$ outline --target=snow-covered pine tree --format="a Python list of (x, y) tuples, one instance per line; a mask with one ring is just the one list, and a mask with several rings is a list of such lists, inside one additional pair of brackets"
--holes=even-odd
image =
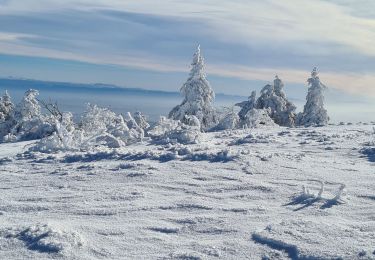
[(240, 112), (238, 114), (241, 120), (245, 120), (246, 115), (251, 109), (255, 108), (256, 104), (256, 91), (252, 91), (251, 96), (249, 96), (247, 101), (244, 101), (240, 103), (235, 104), (235, 106), (237, 106), (241, 108)]
[(6, 121), (11, 115), (12, 112), (14, 108), (14, 106), (11, 100), (11, 98), (7, 91), (7, 89), (2, 97), (0, 97), (0, 122), (2, 121)]
[(37, 99), (38, 94), (39, 96), (39, 91), (33, 89), (29, 89), (31, 90), (26, 91), (24, 96), (20, 103), (17, 106), (15, 110), (14, 116), (15, 120), (20, 121), (25, 121), (30, 120), (34, 118), (39, 118), (41, 115), (41, 107)]
[(14, 106), (11, 100), (11, 98), (7, 91), (6, 90), (4, 94), (0, 99), (0, 142), (3, 140), (4, 136), (8, 134), (13, 124), (12, 116), (13, 114)]
[(197, 117), (201, 124), (201, 130), (206, 130), (217, 124), (217, 117), (212, 103), (214, 100), (215, 96), (214, 92), (206, 78), (204, 59), (201, 54), (200, 46), (199, 45), (196, 52), (194, 55), (190, 74), (188, 79), (181, 89), (181, 92), (184, 97), (183, 103), (175, 107), (169, 114), (169, 118), (182, 121), (186, 115), (193, 115)]
[(268, 109), (270, 112), (270, 116), (278, 125), (292, 127), (295, 125), (295, 112), (296, 108), (287, 98), (283, 90), (284, 84), (278, 76), (276, 76), (273, 85), (268, 84), (261, 90), (261, 94), (256, 103), (256, 109)]
[(298, 124), (305, 126), (323, 126), (328, 124), (329, 119), (327, 111), (324, 107), (324, 97), (323, 92), (327, 87), (323, 84), (321, 82), (318, 76), (318, 72), (316, 66), (311, 73), (311, 77), (308, 79), (308, 83), (309, 87), (303, 112), (298, 115)]

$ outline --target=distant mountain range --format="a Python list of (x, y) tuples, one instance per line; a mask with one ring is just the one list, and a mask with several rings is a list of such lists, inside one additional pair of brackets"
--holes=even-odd
[[(119, 86), (109, 84), (97, 83), (88, 84), (63, 82), (45, 81), (37, 80), (21, 78), (16, 78), (11, 77), (7, 78), (0, 78), (0, 89), (17, 90), (37, 89), (43, 93), (43, 90), (54, 91), (59, 91), (64, 90), (64, 92), (89, 92), (93, 91), (97, 93), (104, 92), (108, 93), (109, 92), (113, 94), (117, 93), (126, 94), (140, 95), (167, 96), (180, 96), (180, 92), (173, 92), (158, 90), (154, 90), (138, 88), (121, 87)], [(238, 95), (229, 95), (219, 93), (215, 95), (220, 98), (221, 97), (240, 99), (242, 99), (245, 97)]]

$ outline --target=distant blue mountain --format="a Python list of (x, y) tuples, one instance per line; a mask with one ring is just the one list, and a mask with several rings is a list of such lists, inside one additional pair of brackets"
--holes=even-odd
[[(180, 96), (180, 92), (173, 92), (157, 90), (153, 90), (138, 88), (122, 87), (114, 85), (108, 84), (99, 83), (87, 84), (77, 83), (63, 82), (43, 81), (30, 79), (16, 78), (0, 78), (0, 89), (17, 90), (37, 89), (41, 92), (46, 91), (54, 91), (75, 92), (73, 93), (82, 92), (86, 93), (89, 92), (94, 92), (98, 93), (102, 92), (115, 94), (116, 93), (135, 95), (145, 95), (149, 96), (151, 95), (156, 96), (160, 95), (165, 97), (166, 96), (174, 96), (172, 97)], [(223, 97), (229, 97), (237, 99), (238, 98), (243, 99), (244, 97), (236, 95), (228, 95), (220, 93), (216, 95), (218, 98)]]
[[(167, 115), (172, 108), (181, 103), (182, 99), (180, 93), (146, 89), (121, 87), (108, 84), (85, 84), (61, 82), (52, 82), (26, 79), (12, 78), (0, 78), (0, 94), (7, 89), (15, 102), (19, 101), (26, 90), (31, 89), (39, 90), (40, 94), (39, 99), (56, 101), (62, 110), (72, 112), (75, 116), (79, 116), (85, 109), (86, 103), (92, 103), (104, 107), (108, 107), (117, 113), (141, 111), (149, 116), (150, 120), (157, 121), (160, 115)], [(224, 106), (231, 107), (236, 103), (247, 99), (245, 97), (217, 94), (215, 102), (216, 106)]]

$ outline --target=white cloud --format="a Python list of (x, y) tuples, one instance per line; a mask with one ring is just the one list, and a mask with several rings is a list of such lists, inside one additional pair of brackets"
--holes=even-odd
[[(167, 60), (153, 59), (149, 57), (105, 55), (98, 54), (93, 56), (79, 55), (69, 52), (51, 50), (35, 47), (18, 45), (15, 37), (14, 41), (6, 43), (0, 43), (0, 51), (8, 54), (41, 57), (70, 60), (106, 65), (112, 65), (135, 68), (160, 72), (182, 72), (187, 74), (189, 70), (189, 60), (185, 61)], [(286, 83), (295, 83), (305, 85), (310, 72), (301, 70), (277, 68), (259, 68), (229, 64), (210, 64), (208, 60), (207, 67), (208, 76), (213, 76), (229, 77), (247, 80), (257, 80), (266, 82), (270, 82), (277, 73)], [(373, 88), (373, 82), (375, 82), (375, 75), (355, 73), (346, 74), (334, 72), (324, 71), (320, 73), (322, 81), (329, 87), (341, 90), (348, 93), (369, 95), (375, 97), (375, 88)]]
[(269, 0), (265, 1), (245, 0), (228, 1), (224, 0), (193, 0), (189, 1), (167, 0), (156, 2), (152, 0), (41, 0), (24, 1), (11, 0), (2, 9), (1, 13), (14, 12), (47, 11), (63, 9), (78, 9), (82, 10), (104, 9), (160, 15), (200, 19), (209, 23), (223, 41), (239, 41), (250, 44), (254, 42), (272, 41), (276, 43), (289, 41), (298, 42), (314, 42), (318, 43), (325, 42), (346, 46), (368, 55), (375, 56), (375, 19), (357, 17), (350, 14), (347, 7), (320, 0)]
[[(210, 27), (204, 28), (222, 41), (232, 42), (251, 45), (260, 45), (271, 42), (276, 46), (280, 44), (290, 44), (301, 52), (324, 55), (325, 53), (336, 52), (340, 53), (344, 48), (352, 49), (357, 52), (375, 58), (375, 19), (352, 16), (347, 7), (320, 0), (267, 0), (263, 1), (251, 0), (192, 0), (188, 1), (170, 0), (157, 1), (151, 0), (34, 0), (27, 1), (10, 0), (1, 4), (0, 14), (23, 14), (31, 12), (47, 12), (64, 10), (77, 10), (94, 11), (98, 9), (105, 9), (190, 19), (194, 21), (203, 21)], [(127, 54), (117, 55), (109, 52), (97, 52), (93, 54), (60, 50), (44, 47), (35, 47), (22, 43), (19, 39), (33, 36), (8, 33), (0, 33), (0, 49), (1, 53), (75, 60), (101, 64), (110, 64), (164, 72), (187, 71), (188, 67), (184, 64), (189, 62), (164, 59), (160, 59), (143, 54), (131, 55)], [(223, 60), (221, 64), (209, 64), (208, 69), (210, 74), (232, 77), (249, 80), (257, 79), (267, 81), (276, 73), (283, 77), (285, 81), (304, 84), (309, 72), (299, 70), (282, 68), (269, 68), (265, 69), (227, 64)], [(368, 73), (356, 73), (350, 74), (344, 73), (322, 72), (322, 77), (327, 85), (353, 93), (370, 93), (375, 96), (375, 90), (371, 85), (375, 80), (375, 71)], [(350, 6), (355, 9), (355, 4)]]

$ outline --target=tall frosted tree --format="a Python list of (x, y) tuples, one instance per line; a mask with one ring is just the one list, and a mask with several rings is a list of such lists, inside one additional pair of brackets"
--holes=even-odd
[(182, 103), (174, 108), (172, 110), (169, 114), (169, 118), (182, 121), (186, 115), (192, 115), (197, 117), (201, 125), (201, 130), (205, 130), (213, 126), (217, 123), (217, 118), (213, 104), (215, 94), (208, 81), (206, 78), (204, 58), (201, 54), (200, 46), (198, 46), (193, 58), (193, 60), (189, 77), (186, 82), (182, 87), (180, 91), (184, 98)]
[(12, 128), (13, 122), (12, 116), (13, 114), (14, 106), (11, 100), (11, 98), (7, 91), (6, 90), (4, 94), (0, 99), (0, 142), (1, 142), (4, 136), (9, 133), (11, 126)]
[(298, 124), (305, 126), (323, 126), (328, 124), (329, 119), (327, 111), (324, 107), (324, 91), (327, 87), (321, 83), (316, 66), (311, 73), (311, 77), (308, 79), (308, 83), (309, 87), (303, 112), (299, 114), (298, 119)]
[(7, 91), (6, 90), (4, 94), (1, 98), (0, 96), (0, 121), (4, 121), (9, 119), (14, 108), (14, 106), (11, 100), (11, 98)]

